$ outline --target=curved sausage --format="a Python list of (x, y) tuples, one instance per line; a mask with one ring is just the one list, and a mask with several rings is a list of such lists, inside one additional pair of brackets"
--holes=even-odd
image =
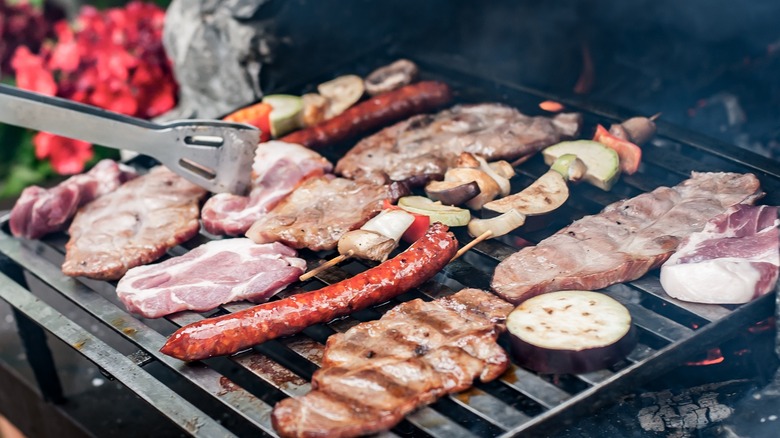
[(393, 91), (387, 92), (373, 97), (349, 108), (341, 114), (309, 128), (302, 129), (285, 136), (279, 140), (291, 143), (300, 144), (313, 149), (338, 143), (372, 130), (407, 118), (420, 113), (430, 111), (444, 105), (450, 101), (452, 96), (450, 88), (447, 84), (436, 81), (424, 81), (408, 85)]
[(299, 294), (230, 314), (197, 322), (180, 328), (169, 339), (160, 351), (170, 356), (189, 361), (234, 353), (277, 337), (294, 334), (313, 324), (322, 323), (388, 300), (418, 286), (435, 275), (447, 264), (457, 251), (457, 241), (446, 225), (434, 223), (425, 235), (396, 257), (350, 278), (318, 290)]

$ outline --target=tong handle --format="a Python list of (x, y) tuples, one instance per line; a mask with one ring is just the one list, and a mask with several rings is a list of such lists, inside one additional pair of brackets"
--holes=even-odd
[(161, 141), (160, 134), (165, 131), (164, 127), (144, 120), (108, 111), (95, 107), (60, 98), (48, 96), (0, 84), (0, 121), (11, 124), (119, 149), (126, 149), (153, 156), (154, 149), (160, 147), (154, 143)]
[(6, 123), (76, 139), (112, 148), (130, 150), (157, 158), (162, 142), (168, 143), (172, 140), (189, 144), (208, 146), (209, 142), (206, 138), (203, 142), (183, 138), (178, 134), (183, 133), (192, 134), (196, 132), (205, 137), (223, 135), (223, 129), (255, 130), (247, 125), (208, 120), (188, 120), (176, 121), (163, 125), (109, 111), (96, 107), (61, 98), (49, 96), (5, 85), (0, 84), (0, 122)]
[(119, 149), (126, 149), (150, 156), (196, 183), (214, 192), (228, 191), (238, 193), (248, 188), (251, 163), (254, 149), (259, 141), (259, 130), (248, 125), (209, 120), (187, 120), (175, 121), (162, 125), (131, 117), (65, 99), (48, 96), (0, 84), (0, 121), (11, 124)]

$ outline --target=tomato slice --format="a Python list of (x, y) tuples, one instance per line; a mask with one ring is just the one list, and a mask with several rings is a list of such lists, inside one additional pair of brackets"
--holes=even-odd
[(270, 114), (273, 108), (270, 104), (261, 102), (240, 109), (224, 117), (223, 120), (238, 123), (245, 123), (256, 127), (261, 130), (261, 137), (260, 141), (263, 142), (270, 140), (271, 136)]
[(620, 165), (622, 172), (631, 175), (637, 171), (641, 160), (642, 152), (640, 147), (633, 143), (615, 136), (602, 126), (598, 124), (593, 140), (606, 146), (616, 151), (618, 155)]
[[(430, 226), (430, 217), (428, 216), (406, 211), (415, 217), (414, 221), (404, 233), (401, 238), (405, 243), (413, 243), (422, 237), (426, 232)], [(391, 204), (390, 200), (386, 199), (383, 202), (383, 209), (397, 210), (401, 208), (396, 205)]]

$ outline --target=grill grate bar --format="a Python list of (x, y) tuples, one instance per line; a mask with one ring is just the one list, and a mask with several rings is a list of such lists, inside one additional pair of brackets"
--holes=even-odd
[(632, 362), (636, 363), (646, 359), (653, 355), (657, 353), (657, 351), (650, 347), (646, 345), (639, 343), (632, 352), (627, 355), (626, 359)]
[(36, 321), (58, 338), (80, 352), (93, 362), (173, 421), (178, 426), (191, 435), (205, 437), (224, 436), (235, 436), (214, 420), (169, 389), (139, 367), (131, 360), (82, 328), (0, 272), (0, 297), (32, 319)]
[[(59, 269), (59, 264), (53, 264), (35, 255), (30, 249), (26, 248), (17, 241), (4, 237), (0, 237), (0, 250), (17, 263), (24, 262), (27, 270), (46, 284), (56, 289), (64, 296), (144, 350), (153, 357), (181, 375), (226, 406), (236, 411), (245, 419), (267, 433), (272, 431), (269, 419), (271, 407), (242, 389), (224, 392), (225, 385), (235, 386), (224, 377), (204, 366), (190, 365), (160, 353), (159, 349), (164, 343), (166, 338), (137, 319), (107, 300), (101, 295), (90, 290), (84, 285), (62, 275)], [(160, 403), (154, 403), (155, 408), (161, 409)]]
[(711, 322), (727, 316), (731, 311), (724, 307), (717, 305), (711, 305), (686, 302), (675, 299), (671, 297), (663, 290), (658, 277), (654, 272), (644, 277), (630, 282), (630, 285), (644, 292), (654, 296), (676, 307), (684, 310), (700, 318)]
[(627, 302), (619, 297), (609, 293), (607, 294), (620, 301), (628, 308), (635, 324), (661, 338), (671, 342), (678, 341), (688, 337), (692, 334), (692, 330), (675, 322), (634, 303)]

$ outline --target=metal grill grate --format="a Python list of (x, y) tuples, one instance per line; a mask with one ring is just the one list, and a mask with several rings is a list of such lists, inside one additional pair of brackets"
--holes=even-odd
[[(493, 268), (513, 251), (518, 237), (535, 243), (583, 215), (595, 213), (609, 203), (664, 185), (673, 185), (688, 177), (691, 170), (755, 172), (761, 181), (769, 204), (779, 204), (780, 166), (733, 147), (695, 136), (660, 122), (658, 138), (644, 149), (643, 167), (638, 174), (623, 177), (610, 193), (585, 185), (575, 186), (566, 205), (548, 217), (538, 218), (511, 235), (481, 243), (425, 285), (390, 302), (329, 323), (312, 326), (297, 336), (271, 341), (235, 356), (187, 364), (157, 352), (169, 334), (177, 327), (213, 315), (185, 312), (166, 318), (171, 325), (135, 318), (116, 299), (113, 283), (64, 277), (60, 270), (66, 237), (60, 233), (40, 241), (22, 241), (9, 236), (6, 217), (0, 235), (0, 250), (18, 265), (24, 279), (13, 273), (0, 274), (0, 297), (28, 318), (80, 352), (183, 429), (194, 436), (230, 436), (237, 433), (196, 407), (194, 402), (155, 379), (144, 367), (151, 363), (161, 363), (198, 389), (198, 397), (209, 397), (217, 401), (223, 414), (262, 434), (275, 435), (269, 420), (273, 404), (284, 397), (306, 394), (310, 386), (308, 382), (321, 359), (327, 337), (363, 321), (375, 319), (398, 302), (416, 298), (432, 299), (466, 286), (487, 289)], [(620, 392), (680, 364), (689, 355), (718, 344), (731, 333), (771, 315), (773, 298), (769, 295), (743, 306), (704, 305), (679, 302), (663, 293), (656, 272), (628, 284), (609, 287), (604, 291), (627, 306), (640, 332), (640, 343), (626, 359), (610, 369), (583, 374), (551, 377), (539, 375), (514, 365), (498, 381), (478, 384), (464, 393), (450, 395), (411, 414), (386, 436), (404, 435), (441, 437), (502, 436), (530, 433), (557, 427), (590, 411)], [(552, 98), (584, 113), (586, 132), (596, 124), (627, 118), (632, 114), (589, 102), (578, 102), (512, 85), (476, 78), (451, 67), (420, 61), (420, 65), (430, 78), (445, 80), (455, 88), (458, 102), (502, 101), (528, 113), (538, 113), (538, 102)], [(33, 284), (48, 286), (75, 304), (84, 313), (102, 322), (139, 350), (127, 356), (31, 293)], [(309, 290), (333, 283), (371, 266), (356, 260), (324, 272), (300, 287)], [(539, 157), (522, 165), (513, 183), (515, 191), (547, 170)], [(369, 55), (344, 70), (362, 72), (381, 64), (379, 56)], [(210, 239), (204, 234), (169, 252), (176, 256)], [(302, 252), (312, 266), (333, 255)], [(246, 302), (222, 306), (217, 313), (233, 312), (250, 306)], [(461, 244), (469, 241), (463, 230), (455, 230)], [(331, 160), (340, 154), (339, 148), (324, 152)]]

